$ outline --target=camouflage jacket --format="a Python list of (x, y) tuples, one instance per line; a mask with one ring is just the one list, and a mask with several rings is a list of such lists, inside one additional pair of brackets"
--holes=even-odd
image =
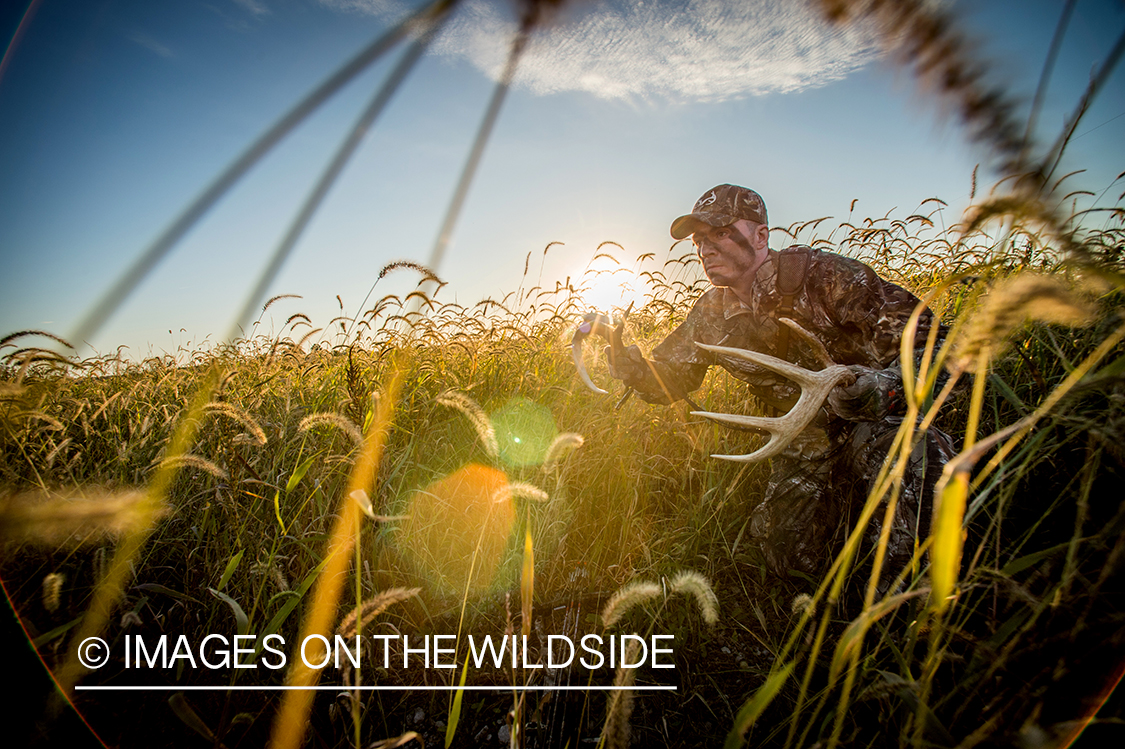
[[(851, 421), (876, 421), (898, 410), (901, 403), (900, 340), (906, 325), (919, 301), (913, 294), (881, 278), (866, 264), (837, 254), (808, 249), (811, 254), (803, 290), (795, 296), (790, 317), (822, 342), (833, 362), (851, 366), (858, 379), (853, 386), (836, 389), (830, 401), (831, 415)], [(777, 311), (781, 298), (776, 282), (778, 252), (773, 251), (757, 272), (751, 302), (745, 304), (728, 288), (712, 288), (705, 292), (679, 327), (654, 349), (651, 361), (646, 363), (635, 346), (613, 369), (648, 402), (666, 404), (682, 398), (699, 387), (710, 365), (719, 365), (750, 386), (750, 391), (767, 403), (786, 407), (796, 400), (800, 388), (782, 376), (741, 359), (719, 356), (695, 346), (695, 342), (747, 349), (777, 355), (778, 330)], [(804, 343), (792, 335), (786, 359), (808, 369), (821, 369)], [(923, 348), (934, 318), (928, 309), (923, 311), (915, 334), (914, 349)]]

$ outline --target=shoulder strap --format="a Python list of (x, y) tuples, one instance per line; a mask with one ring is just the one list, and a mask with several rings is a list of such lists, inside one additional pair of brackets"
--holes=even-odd
[[(779, 252), (777, 263), (776, 285), (781, 297), (776, 313), (777, 320), (783, 317), (792, 317), (796, 296), (803, 290), (814, 250), (806, 245), (794, 245)], [(780, 323), (778, 327), (777, 352), (778, 358), (787, 360), (790, 328)]]

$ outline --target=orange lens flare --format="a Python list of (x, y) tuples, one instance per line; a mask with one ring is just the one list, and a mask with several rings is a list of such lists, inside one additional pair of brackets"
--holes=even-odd
[(412, 493), (408, 501), (408, 517), (398, 531), (399, 546), (442, 592), (455, 594), (483, 592), (491, 586), (503, 560), (515, 518), (515, 510), (506, 474), (496, 469), (478, 464), (468, 464), (452, 474)]

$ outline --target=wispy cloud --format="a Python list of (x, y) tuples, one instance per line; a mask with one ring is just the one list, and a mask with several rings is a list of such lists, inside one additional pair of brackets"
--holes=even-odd
[(168, 47), (146, 33), (137, 31), (128, 36), (131, 41), (159, 56), (167, 59), (174, 57), (173, 51)]
[[(716, 0), (603, 0), (599, 2), (573, 2), (563, 8), (557, 21), (537, 34), (521, 62), (517, 82), (540, 94), (582, 90), (603, 98), (715, 101), (772, 93), (784, 93), (819, 86), (841, 78), (876, 58), (881, 53), (872, 30), (853, 25), (836, 27), (828, 25), (808, 0), (759, 0), (755, 2)], [(499, 76), (515, 26), (508, 4), (490, 0), (466, 0), (434, 48), (444, 54), (462, 56), (493, 77)], [(326, 6), (368, 12), (387, 19), (400, 15), (403, 4), (394, 0), (320, 0)]]
[(412, 9), (412, 5), (401, 0), (319, 0), (321, 5), (338, 10), (363, 13), (384, 18), (391, 17), (397, 19), (403, 17)]
[(258, 0), (233, 0), (234, 3), (253, 15), (258, 16), (269, 14), (270, 10), (266, 5)]

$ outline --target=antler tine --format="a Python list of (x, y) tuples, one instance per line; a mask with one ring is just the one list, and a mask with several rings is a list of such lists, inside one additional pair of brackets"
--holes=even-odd
[[(753, 462), (763, 460), (777, 455), (812, 421), (831, 390), (841, 381), (851, 376), (851, 372), (846, 366), (833, 364), (820, 371), (810, 371), (770, 355), (738, 348), (715, 346), (697, 343), (701, 348), (720, 355), (741, 358), (779, 373), (800, 385), (801, 393), (797, 403), (783, 416), (775, 418), (693, 411), (691, 415), (702, 416), (718, 422), (758, 429), (770, 433), (770, 438), (766, 445), (747, 455), (712, 455), (713, 458), (742, 462)], [(789, 325), (801, 334), (811, 337), (809, 333), (790, 321)]]
[(586, 370), (584, 363), (584, 351), (583, 342), (588, 335), (593, 334), (600, 335), (612, 341), (615, 354), (621, 347), (621, 325), (615, 331), (612, 319), (598, 313), (591, 313), (584, 316), (574, 334), (572, 341), (572, 357), (582, 382), (593, 392), (604, 395), (609, 392), (594, 384)]

